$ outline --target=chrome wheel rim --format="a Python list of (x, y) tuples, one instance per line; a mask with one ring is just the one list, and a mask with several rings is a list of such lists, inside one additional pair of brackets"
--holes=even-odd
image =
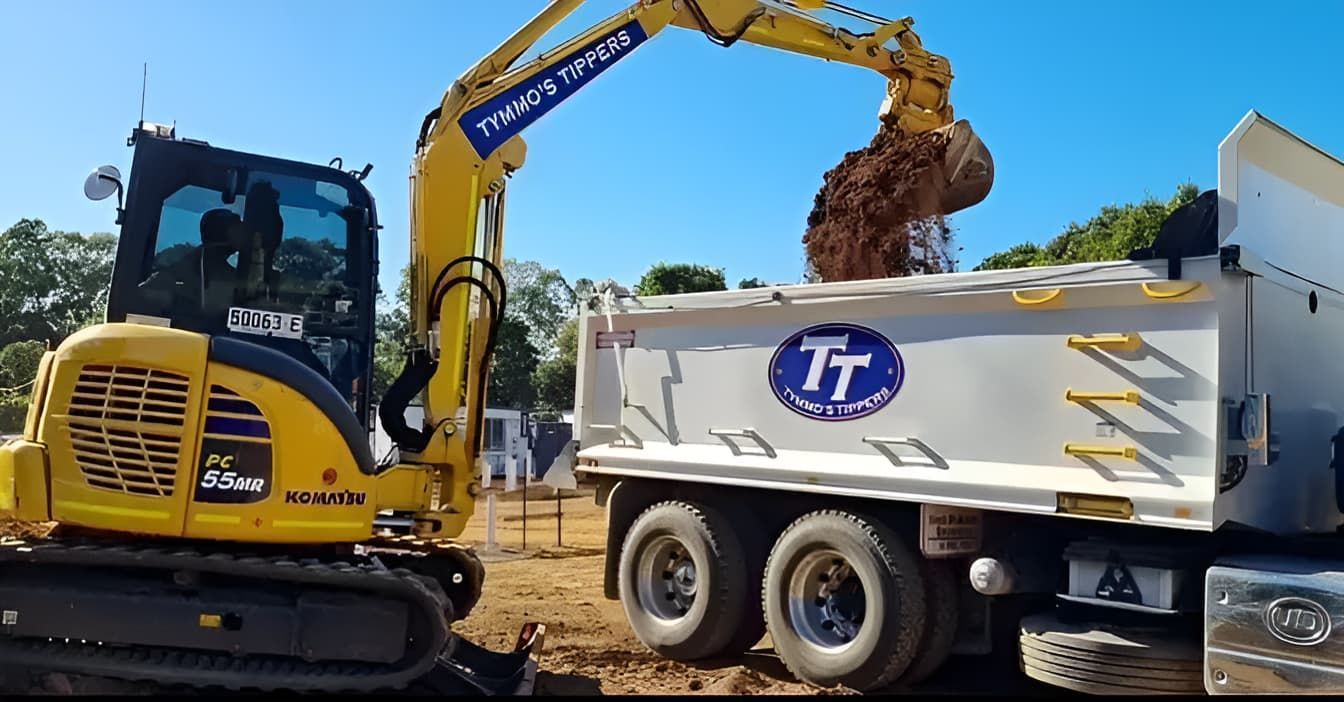
[(694, 603), (698, 588), (697, 568), (689, 551), (678, 539), (671, 536), (658, 536), (641, 553), (637, 570), (638, 597), (642, 608), (660, 619), (672, 621), (680, 619), (689, 612)]
[(851, 645), (862, 629), (866, 607), (866, 598), (862, 583), (844, 557), (835, 550), (823, 549), (805, 555), (798, 563), (789, 579), (788, 610), (793, 629), (801, 639), (811, 645), (829, 652), (837, 652)]

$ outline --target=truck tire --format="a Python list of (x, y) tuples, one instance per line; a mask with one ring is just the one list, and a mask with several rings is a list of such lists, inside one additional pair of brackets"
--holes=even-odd
[(667, 501), (650, 506), (634, 521), (623, 542), (618, 573), (620, 599), (630, 625), (641, 642), (663, 657), (679, 661), (697, 660), (722, 654), (738, 631), (748, 587), (742, 545), (726, 519), (710, 507), (682, 501)]
[(921, 645), (925, 630), (925, 590), (918, 559), (892, 530), (873, 519), (837, 510), (824, 510), (807, 514), (793, 522), (776, 541), (766, 565), (763, 601), (769, 634), (782, 661), (798, 679), (824, 688), (839, 685), (865, 692), (891, 685), (907, 670)]
[(925, 680), (939, 669), (949, 656), (955, 642), (959, 620), (959, 586), (955, 570), (949, 562), (933, 559), (922, 559), (926, 607), (925, 630), (919, 649), (907, 670), (898, 681), (905, 685), (913, 685)]
[(732, 518), (733, 529), (742, 548), (746, 579), (743, 598), (737, 612), (738, 621), (736, 631), (729, 642), (720, 653), (725, 656), (738, 656), (751, 650), (766, 634), (765, 618), (762, 606), (762, 588), (765, 564), (770, 546), (765, 530), (755, 516), (746, 512), (740, 512)]

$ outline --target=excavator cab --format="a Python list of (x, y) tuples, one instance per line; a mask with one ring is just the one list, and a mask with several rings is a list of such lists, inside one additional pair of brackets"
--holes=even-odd
[[(374, 398), (369, 396), (376, 271), (377, 224), (373, 197), (356, 175), (333, 168), (219, 148), (197, 140), (177, 138), (173, 129), (142, 122), (128, 140), (135, 149), (131, 176), (119, 214), (120, 233), (116, 265), (109, 292), (108, 321), (151, 323), (265, 347), (294, 358), (330, 383), (366, 428)], [(95, 195), (121, 191), (118, 175), (110, 172), (91, 174), (85, 189)]]

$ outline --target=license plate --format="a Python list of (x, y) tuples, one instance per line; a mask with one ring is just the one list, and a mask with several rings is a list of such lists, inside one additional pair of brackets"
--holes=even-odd
[(227, 326), (230, 331), (249, 334), (299, 339), (303, 336), (304, 321), (301, 315), (234, 307), (229, 309)]
[(981, 514), (978, 510), (927, 504), (921, 506), (921, 550), (926, 558), (940, 558), (974, 554), (979, 551), (981, 544), (982, 523)]

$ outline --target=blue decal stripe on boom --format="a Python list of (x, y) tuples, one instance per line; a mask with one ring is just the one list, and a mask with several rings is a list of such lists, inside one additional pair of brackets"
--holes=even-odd
[(616, 62), (627, 56), (649, 37), (637, 19), (628, 23), (575, 50), (555, 64), (541, 71), (536, 75), (463, 114), (457, 122), (480, 157), (485, 159), (504, 143), (574, 94), (581, 88)]

